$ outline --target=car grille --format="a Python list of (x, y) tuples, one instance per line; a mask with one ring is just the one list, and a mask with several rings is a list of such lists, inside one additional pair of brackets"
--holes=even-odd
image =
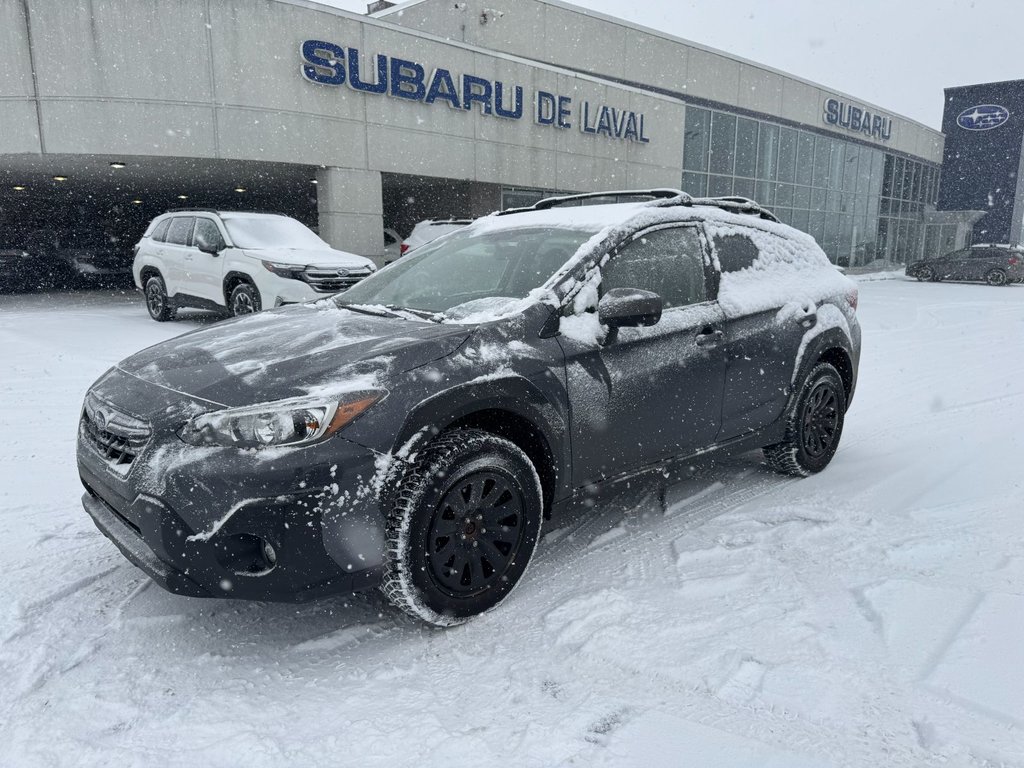
[(314, 290), (324, 293), (337, 293), (347, 290), (373, 272), (367, 268), (361, 268), (352, 270), (308, 267), (301, 274), (303, 278)]
[(151, 435), (151, 429), (146, 423), (120, 411), (90, 394), (86, 399), (81, 421), (81, 436), (95, 448), (104, 459), (110, 468), (122, 475), (126, 475), (134, 461), (144, 448)]

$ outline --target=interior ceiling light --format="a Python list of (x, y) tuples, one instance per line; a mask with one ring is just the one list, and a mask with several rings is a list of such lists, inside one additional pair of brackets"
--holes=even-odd
[(317, 179), (313, 178), (315, 179), (310, 179), (310, 182), (315, 185), (315, 184), (319, 184), (318, 183)]
[(246, 188), (242, 187), (237, 187), (233, 190), (237, 193), (243, 193), (247, 191)]
[(136, 199), (132, 200), (132, 202), (133, 204), (138, 205), (142, 204), (143, 201), (139, 199)]
[(117, 169), (121, 169), (126, 167), (126, 164), (118, 161), (119, 162), (112, 162), (109, 164), (111, 168)]
[(23, 191), (27, 188), (26, 187), (21, 185), (16, 185), (12, 188), (16, 191)]
[(182, 200), (187, 200), (189, 196), (185, 195), (179, 195), (178, 194), (177, 199)]
[(52, 177), (54, 181), (61, 182), (68, 180), (68, 177), (61, 175), (56, 175)]

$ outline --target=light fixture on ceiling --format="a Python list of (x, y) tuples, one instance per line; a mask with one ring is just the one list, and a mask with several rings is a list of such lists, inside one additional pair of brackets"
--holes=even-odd
[(314, 179), (310, 179), (310, 182), (315, 185), (319, 183), (318, 182), (317, 179), (313, 178)]
[(189, 196), (185, 195), (179, 195), (178, 194), (177, 199), (182, 200), (187, 200)]
[(135, 205), (139, 205), (143, 203), (144, 202), (140, 199), (135, 199), (130, 202)]
[(54, 181), (59, 182), (63, 182), (68, 180), (68, 177), (61, 175), (55, 175), (52, 177)]
[(247, 191), (246, 188), (242, 187), (237, 187), (233, 190), (237, 193), (244, 193)]
[(25, 191), (26, 187), (22, 185), (14, 185), (13, 188), (14, 191)]
[(126, 165), (124, 162), (117, 161), (109, 163), (111, 168), (118, 169), (122, 169), (126, 167)]

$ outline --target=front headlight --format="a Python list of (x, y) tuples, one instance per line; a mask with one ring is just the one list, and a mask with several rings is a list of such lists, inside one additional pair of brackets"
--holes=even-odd
[(303, 266), (297, 266), (293, 264), (284, 264), (267, 261), (262, 261), (263, 267), (277, 276), (289, 279), (301, 279), (301, 275), (306, 268)]
[(295, 398), (208, 413), (191, 419), (178, 434), (184, 442), (198, 446), (230, 446), (242, 448), (259, 448), (275, 446), (292, 446), (309, 444), (325, 438), (343, 428), (386, 395), (383, 391), (366, 390), (344, 394), (336, 399), (314, 398)]

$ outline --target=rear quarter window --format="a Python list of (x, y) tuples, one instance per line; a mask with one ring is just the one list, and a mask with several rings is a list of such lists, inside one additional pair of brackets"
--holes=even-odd
[(759, 248), (748, 235), (740, 233), (716, 234), (713, 239), (714, 246), (721, 268), (721, 272), (736, 272), (752, 266), (759, 254)]
[(171, 220), (172, 219), (165, 219), (157, 225), (151, 236), (151, 239), (158, 242), (163, 242), (166, 240), (166, 236)]

